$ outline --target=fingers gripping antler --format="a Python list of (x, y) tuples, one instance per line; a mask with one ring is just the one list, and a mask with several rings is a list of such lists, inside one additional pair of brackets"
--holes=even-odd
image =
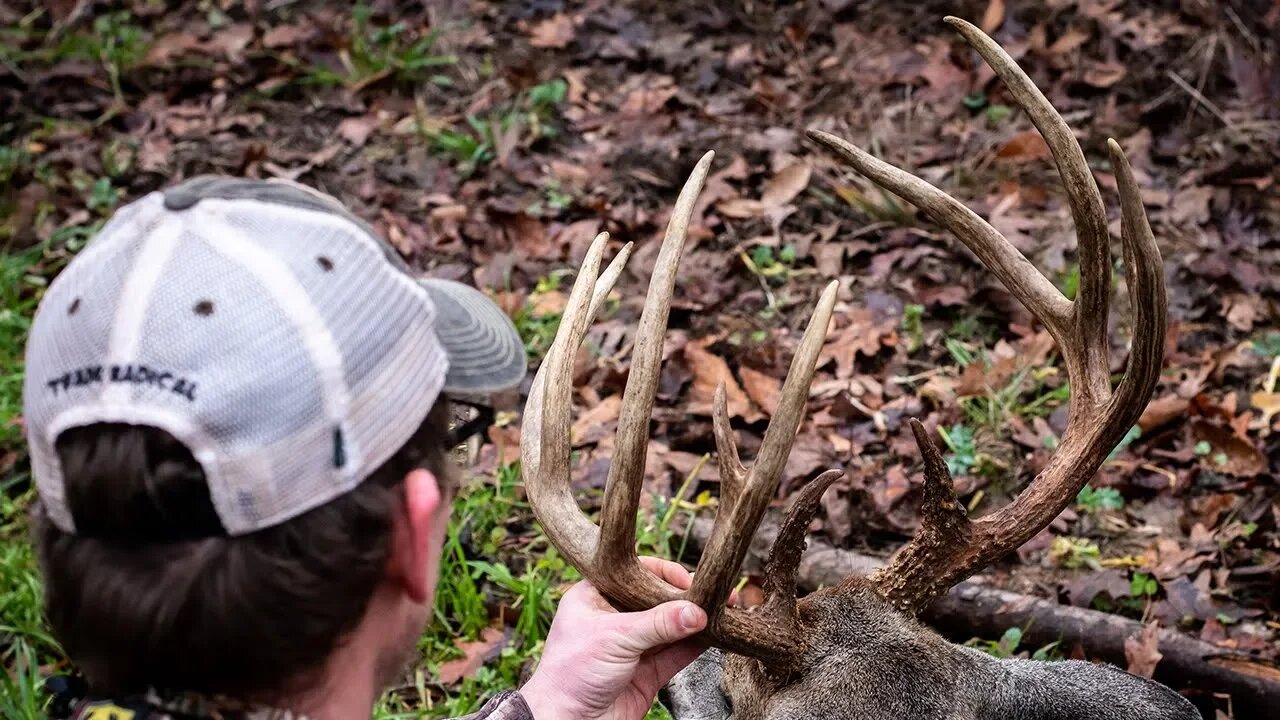
[(1056, 516), (1073, 499), (1140, 414), (1159, 378), (1166, 318), (1166, 302), (1161, 259), (1143, 209), (1134, 178), (1122, 151), (1113, 140), (1108, 143), (1121, 197), (1123, 243), (1128, 287), (1133, 305), (1133, 337), (1127, 372), (1114, 392), (1111, 387), (1107, 336), (1111, 263), (1105, 210), (1083, 152), (1067, 125), (1023, 71), (993, 40), (969, 23), (950, 17), (946, 18), (996, 72), (1042, 134), (1056, 162), (1065, 187), (1079, 241), (1081, 281), (1075, 301), (1068, 300), (1005, 238), (963, 204), (926, 182), (873, 157), (844, 140), (816, 130), (808, 134), (874, 182), (908, 199), (941, 225), (953, 232), (1047, 328), (1059, 346), (1071, 390), (1067, 428), (1057, 452), (1034, 482), (1008, 506), (976, 521), (967, 520), (955, 500), (950, 477), (936, 449), (918, 424), (912, 427), (925, 459), (925, 505), (920, 533), (873, 579), (882, 593), (904, 608), (916, 611), (941, 591), (1029, 539)]
[[(708, 585), (701, 571), (695, 575), (695, 587), (683, 594), (642, 568), (635, 554), (635, 521), (644, 470), (648, 431), (675, 275), (693, 206), (713, 157), (709, 152), (697, 165), (678, 199), (655, 267), (633, 351), (632, 364), (619, 418), (616, 442), (599, 529), (580, 511), (570, 489), (570, 440), (573, 360), (593, 317), (620, 274), (629, 245), (597, 281), (607, 235), (600, 235), (589, 249), (567, 303), (555, 341), (534, 380), (527, 403), (521, 445), (524, 478), (530, 501), (551, 542), (621, 610), (640, 610), (683, 597), (696, 601), (709, 613), (707, 639), (722, 648), (761, 659), (776, 668), (789, 669), (801, 652), (801, 640), (795, 633), (792, 618), (725, 608), (721, 581)], [(738, 526), (748, 543), (760, 513), (743, 509), (762, 504), (757, 497), (776, 479), (796, 431), (822, 338), (812, 339), (815, 326), (825, 333), (834, 299), (833, 288), (823, 295), (785, 385), (803, 398), (789, 403), (784, 398), (764, 443), (773, 448), (766, 463), (763, 449), (757, 471), (749, 472), (733, 517), (756, 517), (750, 526)], [(714, 578), (722, 578), (726, 566), (733, 573), (742, 557), (736, 541), (722, 550), (730, 559), (712, 560)], [(728, 431), (727, 414), (721, 401), (716, 425), (721, 441)], [(790, 429), (776, 434), (773, 425)]]

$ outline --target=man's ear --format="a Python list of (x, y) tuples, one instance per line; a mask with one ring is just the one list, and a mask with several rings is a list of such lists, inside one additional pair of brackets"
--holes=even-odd
[(438, 532), (437, 524), (444, 521), (439, 513), (442, 497), (439, 485), (434, 475), (426, 469), (418, 469), (411, 472), (405, 477), (403, 510), (396, 519), (393, 534), (393, 543), (388, 572), (392, 579), (401, 582), (407, 595), (415, 602), (425, 603), (429, 598), (432, 583), (431, 574), (436, 562), (431, 556), (433, 549), (431, 541), (433, 530)]

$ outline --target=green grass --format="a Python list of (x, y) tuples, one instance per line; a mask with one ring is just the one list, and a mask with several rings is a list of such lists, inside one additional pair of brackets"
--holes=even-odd
[(9, 451), (16, 452), (22, 441), (21, 429), (16, 420), (21, 414), (23, 367), (23, 355), (27, 335), (41, 289), (45, 284), (44, 277), (33, 270), (42, 257), (42, 248), (38, 247), (20, 252), (0, 254), (0, 456)]
[[(453, 159), (461, 176), (468, 177), (494, 158), (501, 138), (514, 137), (514, 146), (524, 146), (558, 137), (559, 131), (557, 126), (558, 108), (567, 95), (567, 82), (560, 78), (535, 86), (496, 106), (482, 116), (466, 115), (464, 123), (442, 126), (420, 122), (421, 136), (434, 153)], [(548, 204), (572, 202), (572, 198), (553, 192), (548, 193)]]
[(1111, 510), (1118, 510), (1124, 507), (1124, 498), (1116, 488), (1094, 488), (1087, 485), (1079, 491), (1076, 501), (1077, 506), (1084, 511), (1091, 514), (1096, 514), (1102, 511)]
[(995, 657), (1003, 659), (1017, 657), (1028, 657), (1033, 660), (1054, 661), (1065, 659), (1060, 650), (1060, 641), (1054, 641), (1028, 654), (1024, 649), (1020, 654), (1019, 649), (1023, 641), (1024, 629), (1019, 627), (1012, 627), (1007, 629), (999, 640), (993, 641), (976, 638), (972, 639), (965, 643), (968, 647), (975, 647)]
[(123, 104), (124, 94), (120, 79), (146, 56), (151, 40), (145, 30), (133, 21), (133, 15), (127, 10), (98, 15), (89, 26), (74, 29), (68, 32), (47, 33), (38, 27), (43, 10), (35, 10), (16, 24), (0, 29), (0, 62), (21, 73), (30, 68), (52, 65), (65, 60), (80, 60), (99, 63), (105, 72), (117, 104)]
[(57, 645), (45, 628), (41, 612), (42, 593), (33, 551), (29, 542), (25, 511), (32, 496), (25, 464), (22, 431), (18, 421), (22, 413), (23, 355), (31, 318), (46, 280), (37, 267), (43, 257), (43, 250), (39, 247), (19, 252), (0, 254), (0, 662), (8, 671), (0, 682), (0, 716), (7, 718), (40, 718), (44, 702), (39, 667), (60, 657)]
[(361, 2), (352, 8), (352, 26), (347, 46), (339, 54), (340, 68), (335, 68), (324, 65), (314, 65), (308, 68), (303, 79), (304, 84), (344, 87), (353, 90), (359, 90), (379, 81), (389, 78), (400, 84), (427, 82), (439, 85), (450, 85), (451, 79), (439, 71), (457, 64), (457, 56), (435, 52), (434, 48), (440, 36), (440, 30), (434, 30), (418, 35), (412, 32), (405, 23), (399, 22), (389, 25), (377, 25), (371, 22), (372, 8)]

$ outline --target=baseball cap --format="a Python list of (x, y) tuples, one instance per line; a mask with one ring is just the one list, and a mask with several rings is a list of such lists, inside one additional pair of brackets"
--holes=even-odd
[(456, 281), (415, 278), (397, 252), (335, 199), (296, 183), (203, 176), (146, 196), (120, 209), (49, 286), (34, 319), (27, 344), (24, 410), (35, 482), (48, 516), (62, 531), (75, 532), (56, 447), (58, 435), (70, 428), (97, 423), (121, 423), (161, 428), (185, 444), (204, 471), (214, 508), (229, 535), (245, 534), (288, 520), (351, 490), (408, 442), (441, 394), (482, 395), (517, 386), (526, 375), (525, 349), (510, 319), (482, 292)]

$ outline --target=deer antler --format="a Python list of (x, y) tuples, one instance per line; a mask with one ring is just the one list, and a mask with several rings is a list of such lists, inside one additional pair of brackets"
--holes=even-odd
[(639, 610), (684, 597), (708, 611), (707, 640), (728, 650), (762, 659), (774, 667), (787, 668), (803, 653), (803, 642), (797, 633), (794, 606), (753, 613), (724, 607), (754, 531), (774, 494), (804, 412), (810, 384), (835, 302), (837, 283), (830, 283), (820, 297), (792, 363), (755, 464), (749, 470), (739, 461), (729, 425), (723, 387), (716, 394), (714, 424), (725, 491), (710, 541), (688, 592), (677, 591), (640, 566), (635, 550), (636, 516), (643, 478), (648, 431), (675, 277), (693, 207), (714, 155), (708, 152), (694, 169), (677, 200), (656, 264), (639, 324), (615, 439), (615, 451), (606, 486), (600, 528), (583, 515), (570, 492), (570, 439), (573, 359), (602, 300), (610, 292), (629, 254), (629, 244), (596, 280), (608, 235), (600, 234), (588, 250), (564, 311), (558, 333), (529, 393), (522, 436), (522, 467), (530, 502), (551, 541), (582, 574), (622, 610)]
[(1039, 476), (1011, 504), (974, 521), (967, 518), (939, 452), (917, 421), (911, 425), (925, 460), (925, 490), (921, 531), (872, 580), (878, 591), (902, 609), (915, 612), (952, 585), (1028, 540), (1067, 507), (1141, 413), (1159, 378), (1166, 323), (1166, 297), (1160, 255), (1145, 214), (1131, 168), (1117, 142), (1107, 141), (1120, 195), (1125, 270), (1133, 311), (1133, 338), (1126, 372), (1114, 391), (1111, 387), (1107, 338), (1111, 263), (1105, 208), (1082, 151), (1066, 123), (1011, 57), (980, 29), (958, 18), (946, 17), (1008, 87), (1048, 144), (1065, 186), (1079, 240), (1080, 281), (1076, 300), (1068, 300), (1004, 237), (964, 205), (923, 180), (879, 160), (840, 138), (813, 129), (807, 134), (877, 184), (905, 198), (957, 236), (1048, 329), (1060, 349), (1071, 389), (1068, 424), (1059, 448)]

